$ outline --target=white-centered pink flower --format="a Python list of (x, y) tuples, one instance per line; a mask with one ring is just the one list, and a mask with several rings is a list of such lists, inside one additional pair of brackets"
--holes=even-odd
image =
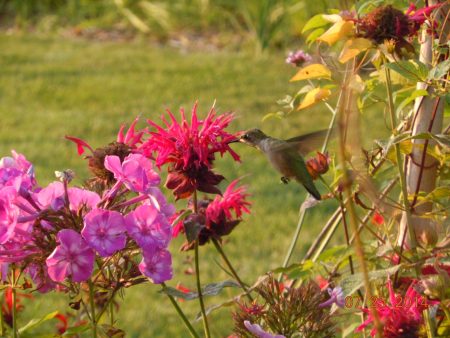
[(139, 246), (144, 249), (166, 248), (168, 245), (171, 238), (171, 228), (165, 216), (159, 212), (156, 208), (151, 205), (141, 205), (132, 212), (125, 216), (125, 227), (130, 237), (134, 239)]
[(94, 265), (95, 253), (89, 246), (79, 233), (71, 229), (65, 229), (58, 232), (57, 239), (59, 244), (48, 258), (47, 257), (46, 263), (48, 270), (48, 274), (53, 281), (60, 282), (64, 281), (66, 278), (70, 278), (74, 282), (79, 282), (86, 281), (91, 276)]
[(125, 247), (126, 241), (126, 237), (123, 216), (119, 212), (99, 209), (94, 209), (85, 215), (84, 220), (84, 226), (81, 234), (91, 248), (95, 249), (101, 257), (107, 257), (112, 255)]
[(140, 154), (130, 154), (121, 162), (119, 157), (114, 155), (106, 156), (104, 162), (105, 168), (113, 173), (116, 180), (125, 184), (128, 189), (132, 191), (145, 194), (149, 192), (151, 188), (160, 185), (160, 178), (157, 172), (153, 170), (152, 162), (144, 156)]
[(173, 277), (172, 265), (172, 261), (170, 252), (164, 249), (160, 250), (156, 249), (157, 250), (143, 250), (143, 259), (139, 265), (139, 269), (141, 273), (150, 279), (153, 283), (158, 284), (162, 283), (169, 280)]

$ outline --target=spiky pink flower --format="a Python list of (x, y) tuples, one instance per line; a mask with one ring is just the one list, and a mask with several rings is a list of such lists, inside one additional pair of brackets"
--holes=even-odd
[(139, 269), (143, 275), (149, 278), (152, 282), (156, 284), (160, 284), (171, 279), (173, 275), (172, 266), (172, 260), (170, 252), (166, 250), (162, 249), (148, 249), (143, 251), (143, 259), (139, 265)]
[(132, 191), (145, 194), (149, 192), (151, 188), (160, 184), (160, 176), (155, 172), (149, 159), (139, 154), (130, 154), (121, 162), (120, 158), (114, 155), (106, 156), (104, 162), (105, 168), (113, 173), (116, 180), (124, 183), (127, 188)]
[(57, 282), (61, 282), (68, 278), (75, 282), (81, 282), (86, 280), (91, 276), (94, 265), (95, 253), (89, 246), (79, 233), (71, 229), (65, 229), (58, 232), (57, 239), (59, 244), (52, 253), (46, 260), (49, 275), (52, 280)]
[(81, 232), (82, 235), (91, 248), (95, 249), (101, 257), (107, 257), (124, 248), (126, 243), (125, 229), (123, 216), (119, 212), (99, 209), (95, 209), (84, 215), (84, 226)]
[(151, 205), (141, 205), (127, 215), (125, 217), (125, 225), (127, 232), (131, 238), (133, 238), (139, 246), (145, 250), (147, 249), (162, 248), (166, 248), (171, 238), (171, 230), (170, 225), (164, 215), (161, 214), (156, 208)]
[[(219, 240), (224, 236), (229, 235), (233, 230), (241, 221), (244, 213), (250, 213), (249, 207), (252, 204), (246, 200), (248, 196), (245, 186), (237, 187), (239, 180), (234, 180), (227, 188), (222, 196), (216, 196), (214, 200), (207, 199), (198, 201), (197, 206), (197, 214), (191, 214), (183, 221), (175, 225), (172, 230), (173, 236), (176, 237), (179, 233), (184, 231), (185, 224), (192, 222), (202, 224), (203, 228), (199, 232), (199, 244), (203, 245), (209, 241), (211, 237)], [(189, 250), (193, 248), (193, 243), (185, 243), (181, 250)]]
[[(237, 179), (230, 183), (222, 196), (216, 196), (214, 200), (209, 204), (206, 210), (206, 216), (209, 224), (212, 223), (219, 223), (226, 220), (230, 221), (234, 219), (240, 219), (244, 213), (250, 213), (249, 207), (252, 204), (246, 200), (249, 195), (246, 191), (246, 187), (244, 186), (237, 187), (239, 180)], [(234, 217), (232, 213), (232, 212), (234, 212)]]
[[(424, 297), (417, 292), (414, 287), (418, 283), (414, 280), (408, 288), (404, 296), (396, 295), (392, 286), (392, 282), (388, 280), (387, 285), (390, 305), (383, 302), (376, 304), (375, 310), (377, 312), (383, 327), (382, 337), (391, 338), (397, 337), (401, 334), (406, 337), (413, 337), (417, 336), (420, 327), (423, 323), (422, 312), (428, 307), (424, 303)], [(361, 310), (368, 315), (368, 319), (354, 331), (359, 333), (368, 326), (373, 323), (373, 318), (371, 310), (364, 308)], [(373, 338), (376, 334), (376, 328), (373, 328), (370, 333)], [(403, 303), (398, 304), (398, 300)], [(406, 302), (402, 302), (403, 298)]]
[(187, 120), (183, 109), (181, 109), (181, 122), (177, 121), (174, 115), (168, 110), (170, 122), (162, 116), (162, 120), (165, 126), (160, 126), (149, 119), (148, 123), (157, 130), (150, 133), (150, 137), (140, 148), (146, 156), (154, 156), (157, 167), (167, 164), (169, 174), (165, 185), (172, 190), (177, 199), (189, 197), (195, 190), (211, 193), (221, 193), (217, 186), (223, 180), (223, 176), (215, 174), (212, 170), (212, 165), (216, 153), (223, 154), (227, 152), (231, 154), (234, 160), (239, 160), (239, 156), (230, 148), (229, 143), (237, 138), (236, 136), (225, 131), (233, 118), (233, 114), (223, 114), (217, 115), (212, 107), (205, 119), (200, 120), (197, 115), (197, 103), (192, 110), (190, 124)]

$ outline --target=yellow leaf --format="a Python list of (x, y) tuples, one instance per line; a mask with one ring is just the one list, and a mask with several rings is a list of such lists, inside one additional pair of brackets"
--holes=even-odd
[(349, 35), (353, 30), (354, 26), (353, 22), (349, 21), (345, 21), (344, 20), (336, 22), (333, 26), (332, 26), (323, 34), (319, 37), (318, 38), (317, 40), (325, 42), (331, 45)]
[(321, 64), (311, 64), (299, 70), (295, 76), (290, 80), (291, 82), (309, 79), (316, 78), (331, 78), (331, 71), (325, 66)]
[(314, 89), (307, 93), (300, 105), (298, 106), (297, 110), (300, 110), (311, 106), (321, 101), (325, 100), (331, 95), (331, 91), (328, 89), (323, 89), (319, 87)]
[(339, 58), (340, 63), (345, 63), (350, 60), (352, 59), (362, 52), (368, 49), (372, 46), (372, 42), (370, 40), (363, 38), (355, 38), (357, 39), (352, 39), (347, 41), (344, 46)]
[(365, 85), (363, 81), (359, 75), (357, 74), (355, 74), (350, 80), (349, 84), (349, 88), (350, 88), (356, 92), (358, 93), (362, 93), (364, 91), (365, 87)]

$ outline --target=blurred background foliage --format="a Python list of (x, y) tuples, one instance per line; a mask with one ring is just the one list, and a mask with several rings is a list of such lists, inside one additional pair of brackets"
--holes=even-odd
[(281, 48), (285, 47), (298, 37), (303, 24), (314, 14), (325, 11), (329, 8), (344, 8), (346, 0), (315, 1), (279, 0), (163, 0), (156, 1), (140, 0), (0, 0), (0, 21), (2, 26), (25, 30), (33, 30), (46, 33), (69, 28), (77, 35), (91, 35), (99, 30), (120, 33), (127, 38), (139, 34), (144, 35), (163, 43), (169, 40), (182, 41), (203, 38), (216, 47), (237, 49), (250, 45), (258, 52), (270, 47)]

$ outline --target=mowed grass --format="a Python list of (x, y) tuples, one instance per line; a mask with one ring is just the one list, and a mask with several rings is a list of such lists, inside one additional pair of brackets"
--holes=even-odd
[[(235, 111), (236, 119), (230, 129), (239, 130), (258, 127), (275, 136), (288, 137), (326, 127), (331, 114), (322, 108), (294, 114), (284, 121), (272, 120), (263, 123), (261, 119), (266, 113), (278, 110), (276, 101), (286, 94), (295, 92), (299, 85), (287, 82), (296, 71), (284, 63), (284, 53), (273, 54), (257, 59), (250, 55), (224, 52), (210, 52), (184, 53), (175, 49), (151, 46), (142, 42), (126, 43), (104, 43), (31, 36), (0, 36), (0, 155), (7, 156), (11, 148), (25, 154), (34, 164), (39, 182), (43, 185), (53, 180), (53, 171), (70, 168), (76, 171), (78, 185), (88, 176), (85, 160), (77, 156), (75, 146), (63, 138), (65, 134), (81, 137), (95, 147), (104, 145), (113, 140), (121, 124), (131, 122), (137, 115), (158, 121), (167, 107), (177, 114), (178, 107), (183, 106), (189, 111), (195, 101), (199, 101), (200, 115), (204, 116), (215, 100), (218, 112)], [(225, 175), (228, 182), (240, 176), (251, 192), (252, 212), (226, 240), (225, 250), (245, 282), (252, 283), (262, 274), (281, 265), (296, 224), (299, 207), (304, 197), (304, 190), (295, 183), (280, 185), (279, 176), (255, 150), (236, 143), (235, 148), (242, 157), (242, 163), (234, 163), (229, 157), (217, 158), (217, 171)], [(158, 292), (161, 287), (149, 284), (126, 290), (118, 314), (118, 326), (126, 331), (129, 337), (187, 337), (186, 332), (167, 298)], [(327, 201), (308, 214), (294, 258), (299, 259), (320, 229), (335, 203)], [(23, 324), (30, 318), (54, 310), (64, 311), (69, 300), (65, 294), (50, 294), (31, 301), (19, 322)], [(201, 268), (202, 284), (229, 279), (219, 266), (220, 258), (212, 246), (201, 247)], [(174, 279), (169, 284), (173, 287), (179, 282), (192, 289), (196, 288), (194, 277), (183, 274), (188, 266), (185, 261), (190, 254), (177, 251), (183, 239), (173, 240)], [(232, 331), (230, 308), (216, 311), (210, 318), (213, 337), (225, 337)], [(207, 306), (219, 303), (235, 294), (235, 290), (225, 290), (221, 296), (206, 299)], [(193, 301), (180, 304), (190, 318), (195, 318), (199, 303)], [(383, 122), (369, 125), (375, 131)], [(201, 323), (196, 323), (196, 328), (201, 331)]]

